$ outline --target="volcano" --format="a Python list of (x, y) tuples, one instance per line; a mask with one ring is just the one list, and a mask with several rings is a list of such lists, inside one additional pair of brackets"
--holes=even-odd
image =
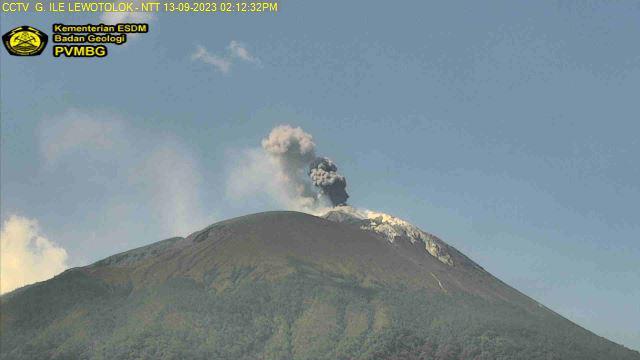
[(88, 266), (70, 269), (50, 280), (30, 285), (1, 296), (1, 359), (427, 359), (640, 359), (640, 354), (583, 329), (497, 279), (473, 261), (438, 238), (392, 216), (340, 206), (319, 217), (297, 212), (265, 212), (219, 222), (184, 238), (173, 238), (112, 256)]

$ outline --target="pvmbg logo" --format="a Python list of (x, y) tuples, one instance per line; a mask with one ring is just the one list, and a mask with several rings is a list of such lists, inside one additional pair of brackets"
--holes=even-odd
[(26, 25), (15, 28), (2, 36), (3, 43), (9, 54), (17, 56), (36, 56), (41, 54), (44, 50), (48, 41), (48, 37), (46, 34), (35, 28)]

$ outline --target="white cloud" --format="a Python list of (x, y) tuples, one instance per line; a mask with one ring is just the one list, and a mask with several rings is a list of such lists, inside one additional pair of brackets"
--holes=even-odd
[(3, 223), (0, 235), (0, 293), (5, 293), (25, 285), (48, 279), (61, 272), (67, 268), (67, 252), (56, 244), (49, 240), (41, 234), (37, 221), (35, 220), (13, 215)]
[(203, 46), (197, 44), (195, 52), (192, 55), (192, 60), (198, 60), (213, 66), (222, 73), (226, 74), (230, 72), (232, 66), (236, 60), (251, 63), (257, 66), (261, 65), (260, 59), (251, 54), (245, 45), (233, 39), (226, 48), (227, 52), (225, 55), (220, 55), (214, 54), (209, 51)]
[(217, 55), (210, 53), (207, 49), (202, 46), (198, 45), (196, 48), (196, 50), (192, 56), (192, 60), (199, 60), (207, 64), (212, 65), (219, 71), (225, 74), (229, 73), (232, 63), (230, 59), (221, 57)]
[(249, 52), (244, 44), (234, 40), (232, 40), (228, 46), (229, 51), (230, 51), (232, 56), (240, 59), (247, 62), (258, 64), (260, 63), (260, 60)]

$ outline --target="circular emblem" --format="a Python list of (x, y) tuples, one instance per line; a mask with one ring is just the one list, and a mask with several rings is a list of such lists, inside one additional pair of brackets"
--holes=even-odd
[(39, 30), (29, 26), (23, 26), (16, 28), (3, 35), (2, 40), (7, 50), (11, 55), (22, 56), (35, 56), (41, 54), (46, 46), (48, 38), (47, 35)]

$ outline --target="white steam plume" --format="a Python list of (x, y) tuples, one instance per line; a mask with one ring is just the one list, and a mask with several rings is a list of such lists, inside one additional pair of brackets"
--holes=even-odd
[[(202, 188), (202, 179), (201, 170), (197, 159), (186, 145), (177, 139), (165, 136), (155, 136), (146, 132), (138, 132), (124, 119), (110, 113), (70, 109), (61, 115), (52, 117), (43, 122), (40, 127), (40, 146), (46, 165), (54, 172), (60, 164), (76, 169), (77, 176), (87, 176), (80, 171), (92, 166), (97, 166), (91, 175), (100, 180), (101, 187), (109, 189), (120, 185), (119, 191), (129, 191), (134, 188), (141, 189), (136, 194), (138, 200), (147, 203), (151, 212), (161, 219), (160, 223), (165, 234), (171, 236), (184, 236), (211, 222), (209, 214), (204, 211), (201, 200)], [(102, 198), (107, 204), (110, 197), (103, 193), (101, 197), (96, 195), (95, 202)]]

